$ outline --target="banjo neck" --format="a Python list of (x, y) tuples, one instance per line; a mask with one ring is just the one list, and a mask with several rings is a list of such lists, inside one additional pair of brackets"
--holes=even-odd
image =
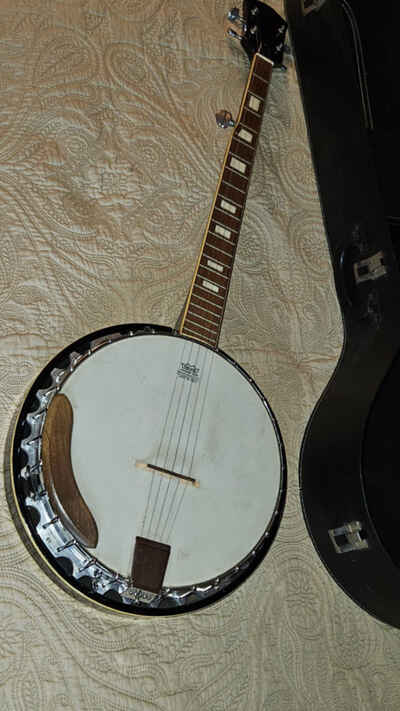
[(178, 332), (201, 341), (214, 348), (218, 347), (219, 338), (228, 295), (233, 267), (256, 150), (273, 66), (273, 62), (257, 52), (253, 57), (247, 82), (236, 123), (227, 147), (200, 252)]

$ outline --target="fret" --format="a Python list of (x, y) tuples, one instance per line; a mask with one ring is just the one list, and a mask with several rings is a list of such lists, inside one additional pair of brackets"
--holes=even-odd
[(223, 282), (221, 284), (214, 274), (211, 276), (199, 274), (201, 267), (198, 267), (198, 273), (199, 285), (209, 290), (214, 294), (222, 296), (222, 292), (226, 290), (226, 286)]
[[(223, 306), (224, 298), (219, 295), (209, 290), (204, 288), (200, 285), (196, 281), (193, 288), (200, 290), (201, 294), (206, 294), (209, 299), (213, 303), (222, 307)], [(212, 301), (211, 298), (212, 297), (217, 301)]]
[(224, 270), (224, 267), (220, 264), (212, 260), (208, 259), (207, 258), (205, 266), (204, 264), (204, 266), (220, 273), (223, 274)]
[(223, 179), (225, 180), (235, 187), (239, 189), (243, 192), (247, 192), (248, 184), (247, 178), (242, 175), (238, 172), (227, 166), (224, 171), (223, 175)]
[(220, 195), (219, 200), (219, 205), (218, 207), (226, 214), (231, 214), (236, 217), (237, 220), (238, 218), (236, 214), (237, 212), (237, 207), (229, 201), (224, 200)]
[(200, 265), (198, 271), (200, 275), (213, 284), (220, 286), (225, 289), (226, 287), (226, 281), (227, 277), (217, 273), (207, 267)]
[(268, 83), (266, 80), (259, 77), (253, 74), (250, 84), (249, 88), (250, 92), (258, 97), (262, 97), (266, 95), (268, 88)]
[(236, 134), (236, 137), (245, 142), (255, 150), (255, 134), (254, 134), (250, 131), (239, 124), (238, 127)]
[(219, 238), (221, 236), (224, 241), (230, 241), (231, 245), (233, 243), (232, 238), (232, 232), (224, 227), (218, 224), (214, 224), (214, 233), (210, 227), (209, 234), (212, 234), (211, 235)]
[(266, 80), (270, 79), (274, 65), (272, 61), (264, 56), (258, 55), (253, 74), (255, 74)]
[(210, 258), (208, 254), (207, 254), (203, 250), (203, 254), (199, 263), (208, 268), (213, 269), (221, 274), (224, 274), (229, 271), (229, 265), (221, 263), (221, 262), (214, 258)]
[(255, 72), (253, 73), (253, 77), (256, 77), (262, 80), (263, 82), (268, 83), (268, 80), (265, 78), (261, 76), (260, 75), (259, 73)]
[(246, 112), (258, 118), (261, 116), (260, 112), (254, 110), (249, 106), (246, 107)]
[[(208, 299), (209, 298), (204, 298), (193, 292), (191, 300), (191, 303), (200, 306), (205, 302), (208, 306), (208, 310), (215, 314), (220, 320), (221, 315), (220, 313), (223, 307), (219, 304), (215, 304)], [(201, 303), (199, 305), (199, 300)]]
[(214, 323), (203, 317), (196, 314), (192, 313), (189, 308), (187, 315), (187, 322), (193, 325), (198, 325), (206, 329), (212, 333), (217, 333), (219, 329), (218, 324)]
[(234, 185), (225, 178), (229, 177), (224, 175), (224, 179), (220, 182), (228, 186), (233, 189), (238, 193), (241, 193), (241, 195), (244, 200), (244, 196), (246, 192), (245, 190), (241, 190), (241, 189)]
[[(233, 244), (232, 239), (232, 232), (229, 230), (225, 229), (225, 227), (221, 227), (221, 225), (214, 225), (214, 233), (210, 227), (209, 234), (213, 237), (218, 237), (218, 240), (221, 236), (225, 243), (226, 242), (230, 241), (231, 244)], [(231, 252), (227, 252), (228, 255)]]
[[(228, 272), (230, 268), (232, 260), (227, 263), (222, 262), (220, 255), (218, 255), (219, 259), (214, 256), (211, 257), (208, 250), (203, 252), (203, 256), (202, 259), (204, 259), (210, 268), (218, 268), (221, 273)], [(215, 267), (210, 267), (211, 264), (215, 265)]]
[(254, 114), (253, 112), (250, 112), (247, 108), (243, 111), (240, 123), (250, 129), (256, 132), (259, 132), (261, 125), (262, 120), (262, 116)]
[(207, 242), (203, 251), (203, 255), (217, 262), (226, 266), (227, 267), (231, 266), (232, 260), (232, 255), (222, 251), (217, 248), (213, 247)]
[(239, 230), (232, 230), (230, 227), (229, 229), (221, 222), (217, 222), (216, 220), (212, 220), (210, 228), (210, 233), (216, 233), (218, 237), (222, 239), (226, 242), (231, 244), (234, 240), (236, 234), (238, 234)]
[(207, 345), (211, 345), (215, 346), (217, 344), (216, 343), (215, 339), (208, 337), (205, 335), (201, 334), (201, 338), (196, 330), (195, 332), (193, 329), (187, 328), (184, 324), (181, 331), (184, 335), (191, 335), (195, 336), (198, 340), (205, 342)]
[(260, 76), (270, 76), (274, 65), (273, 61), (263, 55), (259, 54), (258, 53), (256, 63), (254, 67), (254, 72), (260, 74)]
[(219, 332), (218, 326), (214, 324), (209, 322), (205, 323), (201, 323), (201, 317), (196, 317), (191, 314), (189, 318), (189, 310), (186, 321), (192, 326), (198, 327), (199, 326), (206, 331), (207, 331), (213, 335)]
[(244, 206), (243, 202), (239, 203), (236, 202), (233, 198), (227, 186), (226, 187), (224, 183), (221, 183), (221, 186), (219, 192), (219, 197), (221, 201), (224, 200), (228, 200), (231, 204), (236, 206), (238, 209), (238, 213), (242, 214), (242, 210)]
[[(218, 324), (220, 323), (220, 318), (213, 312), (203, 307), (193, 303), (191, 303), (187, 313), (192, 313), (213, 323)], [(204, 316), (205, 313), (208, 316)]]
[(256, 54), (253, 59), (249, 77), (236, 124), (226, 151), (216, 193), (208, 221), (198, 261), (182, 319), (180, 332), (199, 339), (213, 346), (217, 345), (228, 293), (237, 243), (244, 211), (250, 176), (255, 156), (258, 137), (260, 131), (272, 67), (271, 63)]
[(240, 156), (232, 150), (230, 150), (229, 155), (231, 157), (233, 157), (237, 159), (242, 163), (244, 163), (248, 166), (251, 166), (253, 163), (253, 155), (250, 160), (243, 158), (245, 157)]
[(254, 160), (254, 148), (249, 145), (242, 142), (235, 137), (233, 137), (230, 149), (232, 153), (233, 153), (243, 160), (244, 160), (251, 164)]
[(237, 204), (244, 205), (245, 196), (244, 196), (243, 192), (237, 189), (229, 183), (222, 179), (219, 192), (223, 195)]
[(229, 154), (229, 167), (233, 170), (234, 170), (241, 175), (246, 176), (247, 178), (248, 167), (245, 162), (242, 161), (235, 157), (230, 153)]
[(204, 289), (208, 290), (216, 294), (219, 294), (220, 289), (213, 283), (207, 280), (203, 279), (199, 279), (200, 284), (202, 285)]
[(264, 102), (265, 99), (266, 98), (258, 95), (252, 90), (251, 89), (251, 93), (249, 89), (249, 96), (252, 96), (259, 100), (260, 102)]
[(233, 215), (237, 218), (241, 219), (242, 215), (242, 209), (243, 205), (237, 205), (233, 200), (229, 199), (220, 191), (219, 195), (218, 204), (217, 206), (225, 212)]
[(220, 208), (216, 207), (215, 206), (212, 217), (212, 221), (222, 226), (235, 233), (237, 233), (240, 226), (241, 220), (235, 216), (222, 211)]
[(230, 256), (232, 256), (234, 252), (234, 245), (227, 240), (222, 237), (209, 233), (207, 239), (210, 245), (217, 248), (223, 251)]
[[(219, 253), (227, 257), (229, 257), (230, 262), (232, 258), (232, 253), (222, 249), (219, 247), (215, 247), (211, 241), (212, 248), (216, 249)], [(215, 235), (211, 232), (208, 233), (210, 237), (214, 237), (218, 235)]]

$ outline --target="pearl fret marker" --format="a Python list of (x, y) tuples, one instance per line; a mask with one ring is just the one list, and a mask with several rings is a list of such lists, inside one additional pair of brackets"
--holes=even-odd
[(207, 259), (207, 266), (208, 266), (212, 269), (221, 273), (223, 272), (223, 266), (218, 264), (215, 262), (209, 259)]
[(206, 280), (203, 280), (202, 283), (203, 287), (209, 290), (209, 291), (213, 291), (214, 293), (218, 293), (219, 291), (219, 287)]
[(231, 157), (230, 164), (231, 167), (240, 172), (243, 174), (246, 172), (246, 164), (234, 157)]
[(237, 210), (236, 206), (235, 206), (232, 204), (223, 199), (221, 199), (221, 208), (233, 214), (235, 214)]
[(249, 104), (249, 108), (257, 112), (259, 112), (260, 106), (260, 100), (255, 97), (251, 95), (250, 94)]
[(238, 135), (238, 137), (244, 140), (249, 143), (252, 143), (253, 135), (248, 131), (242, 128), (243, 129), (240, 129), (237, 135)]
[(215, 226), (215, 232), (223, 236), (224, 238), (229, 239), (231, 238), (231, 231), (217, 224)]

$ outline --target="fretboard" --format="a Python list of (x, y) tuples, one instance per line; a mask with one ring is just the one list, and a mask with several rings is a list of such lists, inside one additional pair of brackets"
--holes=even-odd
[(261, 55), (255, 54), (252, 62), (237, 121), (226, 150), (218, 184), (191, 286), (179, 330), (181, 334), (197, 339), (213, 347), (217, 348), (228, 294), (238, 240), (264, 111), (273, 64)]

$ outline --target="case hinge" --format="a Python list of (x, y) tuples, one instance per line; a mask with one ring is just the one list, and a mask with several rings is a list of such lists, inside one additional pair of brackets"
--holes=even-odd
[(362, 524), (358, 521), (354, 521), (345, 524), (337, 528), (329, 530), (329, 535), (337, 553), (345, 553), (353, 551), (364, 550), (369, 547), (368, 542), (363, 531)]
[(383, 276), (388, 272), (384, 262), (384, 253), (380, 251), (370, 257), (354, 263), (353, 267), (356, 284), (369, 280), (375, 280)]

